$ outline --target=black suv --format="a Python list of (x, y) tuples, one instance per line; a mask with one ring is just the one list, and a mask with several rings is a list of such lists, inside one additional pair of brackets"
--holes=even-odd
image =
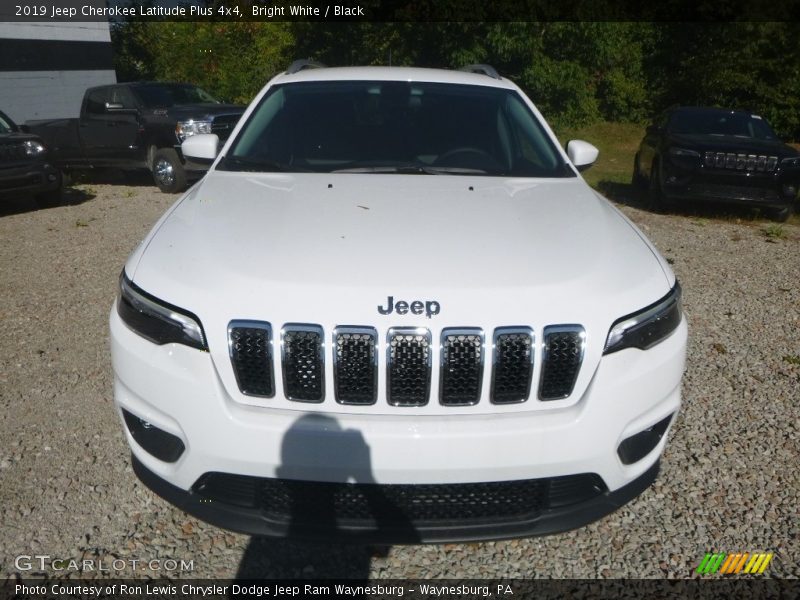
[(800, 178), (800, 152), (781, 142), (764, 118), (744, 111), (715, 108), (680, 107), (667, 110), (647, 130), (634, 159), (633, 184), (648, 189), (651, 206), (655, 209), (663, 209), (680, 200), (706, 200), (745, 204), (764, 208), (773, 219), (783, 222), (790, 217), (796, 197)]
[(33, 195), (41, 205), (56, 204), (61, 199), (62, 174), (50, 163), (45, 145), (38, 136), (22, 132), (8, 116), (0, 111), (0, 198), (18, 197)]

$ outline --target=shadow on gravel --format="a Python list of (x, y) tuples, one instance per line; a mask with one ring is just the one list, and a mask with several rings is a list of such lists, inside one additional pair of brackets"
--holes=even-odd
[[(684, 202), (680, 203), (666, 211), (667, 214), (713, 219), (744, 221), (769, 220), (769, 216), (757, 208), (731, 204), (698, 201)], [(607, 180), (601, 180), (597, 185), (598, 190), (607, 198), (616, 203), (652, 212), (648, 205), (647, 191), (639, 189), (629, 183), (623, 183)], [(795, 212), (800, 211), (800, 203), (795, 203)]]
[(121, 185), (136, 187), (155, 187), (152, 175), (147, 170), (126, 171), (119, 169), (105, 168), (103, 169), (97, 169), (74, 171), (70, 173), (70, 178), (73, 183), (86, 184), (98, 184)]
[[(39, 204), (33, 196), (23, 196), (19, 197), (0, 198), (0, 217), (42, 210), (47, 210), (55, 207), (44, 207)], [(90, 191), (69, 187), (62, 188), (61, 206), (69, 206), (79, 205), (93, 199), (96, 195)]]
[[(304, 578), (369, 579), (372, 558), (388, 556), (389, 547), (362, 543), (365, 538), (351, 529), (343, 529), (339, 524), (346, 519), (368, 529), (367, 535), (388, 535), (404, 543), (414, 543), (420, 540), (402, 510), (387, 497), (373, 478), (369, 448), (359, 430), (342, 428), (334, 418), (322, 415), (306, 415), (296, 421), (284, 437), (278, 478), (262, 489), (265, 510), (273, 521), (283, 522), (287, 539), (253, 537), (246, 548), (237, 572), (237, 580), (276, 578)], [(332, 543), (316, 543), (300, 541), (307, 538), (330, 539)], [(316, 483), (323, 475), (328, 483)]]

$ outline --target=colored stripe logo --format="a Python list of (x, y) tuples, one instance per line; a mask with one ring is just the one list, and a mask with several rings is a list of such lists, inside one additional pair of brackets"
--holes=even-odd
[(718, 553), (707, 553), (697, 568), (695, 573), (702, 574), (763, 574), (773, 557), (775, 553), (738, 553), (734, 554)]

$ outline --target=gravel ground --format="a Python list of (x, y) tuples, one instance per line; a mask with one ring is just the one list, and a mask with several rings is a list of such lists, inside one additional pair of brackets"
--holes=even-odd
[[(563, 535), (500, 542), (376, 548), (297, 544), (252, 539), (204, 524), (171, 507), (139, 484), (129, 465), (129, 454), (112, 403), (107, 318), (124, 258), (175, 198), (146, 185), (90, 184), (70, 190), (71, 205), (40, 211), (28, 200), (0, 203), (0, 564), (3, 576), (79, 577), (77, 572), (52, 568), (21, 570), (14, 563), (19, 555), (46, 555), (55, 560), (94, 560), (95, 568), (125, 567), (121, 572), (85, 571), (82, 576), (213, 577), (457, 577), (688, 578), (706, 551), (773, 551), (772, 576), (800, 576), (798, 451), (800, 447), (800, 227), (743, 219), (651, 214), (631, 206), (622, 207), (669, 259), (682, 282), (691, 334), (682, 412), (672, 432), (658, 482), (641, 497), (602, 521)], [(191, 561), (192, 570), (180, 570), (180, 561)]]

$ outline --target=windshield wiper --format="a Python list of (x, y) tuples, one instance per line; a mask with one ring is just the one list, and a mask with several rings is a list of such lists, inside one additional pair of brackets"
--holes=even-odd
[(227, 155), (220, 163), (221, 170), (234, 171), (261, 172), (275, 172), (302, 171), (302, 169), (298, 169), (286, 164), (275, 161), (263, 159), (253, 159)]

